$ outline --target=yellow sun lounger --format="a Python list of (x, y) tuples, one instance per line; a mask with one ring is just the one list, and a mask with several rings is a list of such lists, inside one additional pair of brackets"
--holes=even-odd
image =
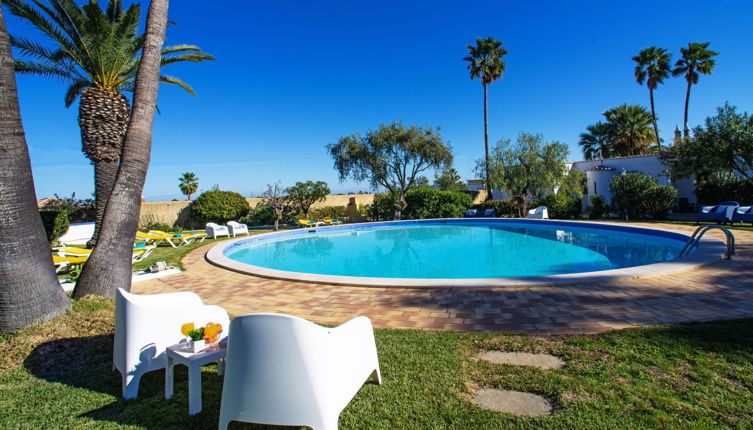
[[(58, 256), (63, 257), (84, 257), (88, 258), (92, 251), (92, 249), (88, 249), (73, 247), (62, 247), (57, 249)], [(137, 262), (147, 258), (156, 247), (156, 245), (146, 245), (146, 246), (133, 247), (133, 262)]]
[(342, 223), (339, 219), (335, 218), (324, 218), (323, 221), (328, 224), (333, 225), (341, 225)]
[(324, 225), (324, 223), (320, 221), (313, 221), (306, 219), (299, 219), (298, 222), (301, 227), (318, 227), (322, 225)]
[(167, 243), (174, 248), (177, 248), (182, 245), (187, 243), (180, 237), (174, 237), (173, 235), (167, 234), (143, 233), (145, 232), (136, 231), (136, 240), (140, 240), (148, 244), (158, 245), (163, 242)]
[(87, 261), (88, 256), (80, 257), (64, 257), (57, 255), (53, 255), (52, 257), (54, 265), (56, 269), (56, 273), (62, 272), (64, 268), (76, 266), (81, 264)]
[(199, 240), (199, 242), (203, 242), (207, 237), (206, 233), (192, 233), (188, 232), (180, 233), (168, 233), (163, 231), (157, 230), (151, 230), (147, 233), (159, 236), (169, 236), (174, 239), (181, 239), (182, 244), (189, 244), (196, 240)]

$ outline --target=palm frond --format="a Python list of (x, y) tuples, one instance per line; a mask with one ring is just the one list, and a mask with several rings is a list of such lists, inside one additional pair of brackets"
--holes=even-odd
[(192, 87), (178, 78), (166, 75), (160, 75), (160, 82), (164, 83), (173, 84), (178, 86), (182, 88), (190, 94), (190, 95), (195, 96), (195, 93)]
[(84, 90), (92, 85), (92, 83), (88, 81), (83, 80), (74, 81), (68, 89), (65, 95), (65, 106), (70, 107), (74, 103), (76, 99), (81, 93)]

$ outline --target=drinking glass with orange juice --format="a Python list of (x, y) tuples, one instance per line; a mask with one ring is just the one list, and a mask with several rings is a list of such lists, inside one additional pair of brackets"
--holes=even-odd
[(187, 348), (190, 343), (189, 332), (195, 329), (195, 325), (192, 321), (188, 323), (184, 323), (181, 327), (181, 332), (185, 337), (186, 335), (186, 343), (185, 347)]

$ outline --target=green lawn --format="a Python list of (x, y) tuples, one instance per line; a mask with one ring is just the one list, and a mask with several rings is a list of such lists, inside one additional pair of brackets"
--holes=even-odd
[[(540, 337), (413, 330), (376, 330), (376, 335), (384, 385), (365, 385), (341, 415), (340, 429), (546, 429), (753, 428), (753, 319), (736, 321), (667, 326), (616, 331), (600, 335)], [(191, 418), (187, 414), (187, 374), (182, 366), (177, 367), (174, 399), (164, 400), (164, 372), (153, 372), (143, 379), (139, 399), (126, 401), (119, 399), (120, 377), (111, 371), (113, 302), (102, 298), (74, 301), (73, 311), (61, 319), (0, 338), (0, 428), (27, 429), (75, 428), (210, 429), (217, 427), (222, 381), (209, 366), (203, 371), (204, 412)], [(469, 401), (476, 387), (491, 387), (526, 391), (545, 395), (554, 405), (554, 414), (548, 417), (524, 418), (479, 409)], [(563, 369), (542, 371), (530, 368), (491, 364), (473, 359), (478, 353), (489, 349), (554, 353), (568, 362)], [(276, 428), (235, 423), (231, 428)]]

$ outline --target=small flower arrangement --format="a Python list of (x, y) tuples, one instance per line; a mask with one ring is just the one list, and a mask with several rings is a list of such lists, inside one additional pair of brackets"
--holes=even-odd
[(219, 335), (222, 331), (222, 327), (220, 323), (209, 322), (206, 326), (202, 327), (194, 328), (193, 323), (184, 324), (181, 332), (191, 340), (189, 347), (191, 352), (197, 352), (203, 349), (207, 345), (217, 342)]

